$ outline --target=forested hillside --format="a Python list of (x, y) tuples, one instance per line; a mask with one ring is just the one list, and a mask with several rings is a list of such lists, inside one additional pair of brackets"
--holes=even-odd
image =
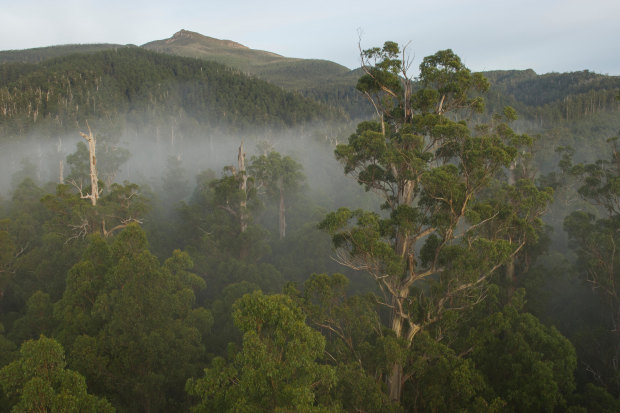
[[(471, 72), (450, 49), (422, 59), (417, 78), (408, 77), (402, 49), (394, 41), (363, 52), (362, 69), (347, 72), (328, 62), (291, 59), (183, 31), (168, 41), (153, 42), (164, 54), (132, 46), (82, 53), (42, 50), (57, 56), (0, 64), (0, 411), (135, 412), (620, 412), (619, 256), (620, 86), (617, 78), (587, 72), (539, 75), (531, 71)], [(212, 51), (227, 58), (232, 67), (203, 59)], [(256, 70), (250, 77), (235, 62)], [(289, 89), (258, 79), (264, 75)]]
[(325, 121), (342, 119), (343, 115), (339, 111), (246, 75), (216, 63), (149, 52), (135, 47), (128, 47), (88, 54), (76, 54), (44, 61), (39, 64), (7, 63), (0, 66), (0, 133), (5, 136), (23, 135), (32, 130), (50, 134), (71, 131), (84, 119), (102, 119), (119, 122), (130, 122), (154, 126), (168, 122), (176, 117), (189, 124), (194, 123), (204, 127), (240, 130), (287, 127), (320, 120)]
[(255, 50), (231, 41), (211, 38), (191, 31), (181, 30), (168, 39), (151, 42), (141, 46), (146, 49), (169, 54), (196, 58), (218, 62), (237, 69), (245, 73), (251, 74), (287, 89), (300, 90), (318, 85), (322, 82), (327, 82), (331, 84), (340, 79), (347, 79), (350, 85), (355, 83), (356, 77), (351, 75), (351, 70), (339, 64), (325, 60), (311, 59), (299, 59), (286, 57), (266, 51)]
[[(296, 91), (314, 100), (342, 109), (353, 119), (373, 116), (374, 112), (368, 101), (354, 88), (361, 73), (359, 69), (351, 70), (335, 63), (323, 60), (289, 58), (271, 52), (251, 49), (233, 41), (216, 39), (186, 30), (180, 30), (168, 39), (158, 40), (143, 44), (141, 48), (166, 54), (221, 63), (238, 71), (267, 81), (288, 90)], [(619, 111), (619, 103), (613, 99), (620, 85), (620, 77), (588, 72), (536, 74), (533, 70), (504, 70), (483, 72), (492, 85), (487, 97), (488, 113), (494, 113), (508, 104), (518, 110), (521, 118), (530, 121), (540, 129), (547, 129), (562, 123), (586, 120), (594, 114)], [(22, 50), (0, 52), (0, 63), (14, 62), (31, 63), (76, 53), (88, 53), (100, 50), (132, 47), (107, 44), (68, 45)]]
[(0, 51), (0, 64), (9, 63), (38, 63), (53, 58), (66, 56), (71, 54), (84, 53), (90, 53), (105, 50), (111, 50), (119, 48), (127, 47), (127, 46), (115, 44), (70, 44), (68, 45), (62, 45), (20, 50), (16, 50)]
[(568, 73), (553, 73), (538, 75), (530, 69), (525, 71), (505, 71), (485, 72), (484, 74), (492, 84), (490, 95), (491, 99), (490, 104), (499, 107), (509, 104), (515, 107), (521, 114), (540, 123), (549, 125), (561, 121), (573, 121), (585, 118), (596, 113), (611, 111), (616, 112), (620, 111), (620, 104), (616, 99), (617, 91), (620, 86), (620, 78), (616, 76), (610, 76), (593, 73), (588, 71)]

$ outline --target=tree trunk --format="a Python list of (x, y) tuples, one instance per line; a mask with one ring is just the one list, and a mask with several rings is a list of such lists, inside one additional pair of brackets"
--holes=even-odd
[[(387, 382), (390, 400), (399, 402), (401, 398), (402, 388), (403, 367), (401, 362), (398, 361), (393, 364), (388, 377)], [(395, 308), (392, 315), (392, 323), (391, 328), (397, 338), (402, 337), (404, 319), (397, 309), (398, 305), (394, 303)], [(395, 297), (394, 301), (398, 299)]]
[(240, 202), (240, 211), (239, 215), (240, 221), (240, 230), (243, 234), (246, 230), (248, 225), (247, 206), (247, 178), (245, 166), (245, 155), (243, 147), (243, 141), (239, 147), (238, 158), (238, 169), (240, 176), (241, 180), (240, 185), (240, 190), (244, 193)]
[(96, 167), (96, 157), (95, 152), (96, 140), (92, 133), (87, 121), (87, 125), (89, 134), (80, 133), (83, 138), (88, 142), (89, 148), (90, 173), (91, 183), (91, 194), (82, 197), (91, 199), (92, 206), (96, 206), (97, 199), (99, 198), (98, 179)]
[(281, 185), (280, 188), (280, 193), (279, 216), (279, 231), (280, 239), (281, 239), (285, 238), (286, 234), (286, 227), (285, 210), (284, 195), (283, 190)]

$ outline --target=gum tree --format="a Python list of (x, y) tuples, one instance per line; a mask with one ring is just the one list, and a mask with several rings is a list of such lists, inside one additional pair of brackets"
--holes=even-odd
[(7, 365), (0, 370), (0, 382), (5, 393), (13, 403), (12, 412), (45, 412), (49, 411), (64, 412), (114, 412), (114, 409), (107, 400), (88, 394), (85, 380), (83, 376), (76, 372), (65, 368), (66, 364), (64, 350), (58, 342), (42, 335), (38, 340), (30, 340), (23, 343), (20, 348), (20, 358)]
[[(361, 55), (365, 74), (358, 81), (357, 88), (370, 100), (377, 112), (378, 120), (361, 122), (346, 144), (337, 145), (335, 153), (346, 174), (354, 176), (366, 190), (375, 192), (380, 196), (382, 213), (342, 208), (329, 214), (320, 225), (332, 235), (338, 261), (346, 266), (369, 273), (383, 292), (383, 303), (390, 311), (389, 328), (403, 355), (408, 351), (420, 331), (429, 330), (444, 317), (483, 299), (486, 281), (512, 259), (528, 241), (535, 240), (540, 216), (551, 196), (550, 190), (541, 191), (528, 180), (522, 179), (510, 184), (500, 176), (518, 161), (520, 148), (530, 143), (528, 136), (516, 134), (507, 124), (516, 117), (509, 107), (503, 115), (494, 117), (489, 124), (471, 126), (462, 118), (483, 110), (483, 99), (474, 95), (487, 90), (488, 82), (480, 74), (472, 73), (451, 50), (443, 50), (422, 60), (418, 84), (409, 75), (410, 63), (405, 52), (395, 42), (386, 42), (383, 47), (364, 50)], [(403, 370), (403, 357), (395, 356), (387, 371), (387, 383), (391, 400), (400, 400), (403, 383), (410, 377)]]
[(251, 294), (247, 294), (234, 303), (233, 317), (235, 324), (243, 333), (243, 347), (229, 362), (220, 357), (214, 358), (210, 368), (205, 369), (203, 377), (189, 380), (186, 385), (187, 393), (200, 399), (200, 403), (193, 408), (193, 412), (236, 412), (240, 411), (255, 412), (291, 411), (300, 412), (336, 412), (341, 410), (329, 400), (322, 400), (321, 394), (328, 392), (334, 381), (334, 368), (318, 363), (325, 350), (325, 338), (306, 324), (304, 314), (291, 298), (285, 295), (264, 295), (258, 290)]
[(250, 173), (253, 177), (259, 190), (264, 191), (268, 197), (278, 201), (278, 211), (279, 233), (280, 240), (286, 237), (286, 215), (285, 198), (291, 195), (294, 191), (298, 189), (304, 179), (301, 165), (289, 156), (282, 156), (277, 152), (273, 151), (268, 154), (257, 157), (252, 157), (252, 162), (249, 169)]
[(573, 248), (577, 256), (576, 266), (581, 276), (585, 280), (606, 310), (601, 318), (605, 324), (605, 344), (601, 345), (604, 349), (596, 352), (601, 355), (602, 360), (587, 368), (615, 395), (620, 395), (620, 368), (617, 361), (620, 357), (620, 272), (618, 263), (620, 259), (620, 151), (618, 145), (618, 138), (609, 139), (610, 150), (610, 159), (602, 159), (590, 164), (573, 164), (569, 156), (563, 166), (565, 174), (575, 176), (580, 179), (579, 195), (596, 209), (599, 216), (579, 210), (573, 212), (564, 219), (564, 228), (567, 232)]

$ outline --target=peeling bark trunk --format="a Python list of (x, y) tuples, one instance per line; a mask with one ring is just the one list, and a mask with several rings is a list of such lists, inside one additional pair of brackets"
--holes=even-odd
[[(410, 293), (407, 281), (408, 277), (405, 277), (401, 280), (396, 282), (393, 286), (395, 293), (392, 300), (392, 307), (393, 305), (391, 328), (397, 338), (405, 338), (410, 346), (417, 331), (405, 331), (405, 325), (406, 319), (402, 312), (404, 302)], [(412, 255), (411, 246), (410, 232), (402, 229), (398, 229), (395, 242), (396, 252), (400, 257), (408, 259), (407, 275), (413, 276), (415, 269), (415, 262)], [(392, 401), (400, 401), (402, 393), (403, 379), (403, 367), (401, 362), (395, 362), (388, 373), (387, 382), (389, 392), (389, 396)], [(406, 180), (401, 187), (402, 189), (398, 196), (398, 205), (410, 205), (413, 201), (416, 182), (411, 180)], [(391, 171), (395, 177), (398, 177), (398, 172), (394, 166)]]
[(92, 133), (87, 121), (88, 132), (89, 132), (87, 136), (85, 133), (80, 133), (83, 138), (88, 142), (89, 148), (90, 173), (91, 183), (91, 193), (87, 195), (83, 196), (83, 198), (90, 198), (93, 206), (96, 206), (97, 200), (99, 197), (98, 179), (96, 167), (96, 157), (95, 152), (96, 140)]

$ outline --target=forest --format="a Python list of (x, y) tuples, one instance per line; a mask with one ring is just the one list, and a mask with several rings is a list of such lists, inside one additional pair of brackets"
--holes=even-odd
[(286, 89), (223, 64), (151, 51), (134, 46), (100, 45), (28, 51), (26, 62), (13, 52), (0, 66), (0, 412), (619, 412), (620, 408), (620, 250), (620, 78), (587, 72), (538, 75), (531, 71), (471, 72), (451, 49), (422, 58), (416, 78), (405, 49), (392, 41), (363, 51), (355, 83)]

